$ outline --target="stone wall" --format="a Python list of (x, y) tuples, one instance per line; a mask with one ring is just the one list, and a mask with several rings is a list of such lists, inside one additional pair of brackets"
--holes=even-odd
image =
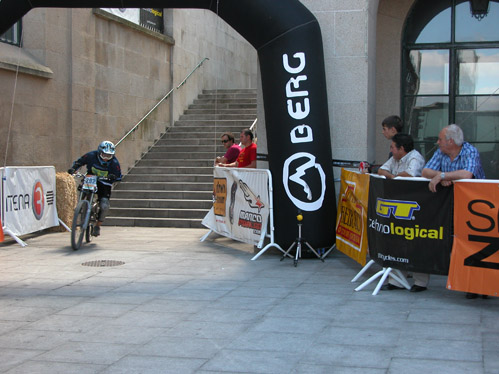
[[(90, 9), (55, 9), (36, 8), (23, 17), (24, 46), (20, 49), (0, 42), (0, 163), (7, 166), (54, 165), (58, 171), (66, 170), (74, 160), (86, 152), (95, 149), (101, 140), (117, 141), (143, 117), (172, 87), (176, 87), (203, 57), (210, 58), (180, 89), (174, 91), (172, 99), (161, 104), (117, 150), (117, 155), (125, 173), (149, 146), (177, 119), (202, 89), (229, 88), (247, 88), (256, 86), (256, 53), (252, 47), (212, 12), (200, 10), (174, 10), (166, 18), (173, 37), (160, 36)], [(1, 68), (8, 52), (14, 49), (20, 53), (9, 53), (15, 61), (18, 56), (22, 57), (24, 66), (17, 75), (15, 66), (18, 60), (13, 63), (14, 69)], [(35, 65), (35, 70), (25, 67)]]

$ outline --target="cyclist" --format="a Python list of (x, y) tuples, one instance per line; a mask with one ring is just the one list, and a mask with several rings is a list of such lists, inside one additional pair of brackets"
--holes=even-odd
[(122, 177), (120, 165), (118, 160), (115, 156), (115, 145), (109, 141), (102, 141), (99, 145), (97, 150), (91, 151), (76, 160), (68, 171), (69, 174), (74, 174), (81, 166), (87, 166), (87, 174), (97, 175), (98, 179), (98, 191), (97, 191), (100, 210), (96, 225), (94, 227), (92, 234), (94, 236), (100, 236), (100, 227), (104, 220), (110, 208), (110, 199), (113, 182), (120, 181)]

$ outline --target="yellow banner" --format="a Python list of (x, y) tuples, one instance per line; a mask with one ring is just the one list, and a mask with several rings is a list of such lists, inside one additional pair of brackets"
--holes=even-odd
[(366, 231), (367, 225), (367, 209), (369, 190), (369, 175), (342, 169), (341, 176), (341, 183), (336, 224), (336, 246), (338, 250), (350, 257), (363, 266), (366, 264), (367, 249), (368, 247)]
[(499, 296), (499, 181), (459, 182), (454, 183), (454, 239), (447, 285), (447, 289), (487, 295)]

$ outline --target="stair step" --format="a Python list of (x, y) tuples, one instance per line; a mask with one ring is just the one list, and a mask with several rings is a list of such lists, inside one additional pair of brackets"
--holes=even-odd
[(140, 182), (145, 183), (154, 182), (158, 183), (171, 182), (191, 183), (194, 182), (213, 183), (213, 175), (211, 174), (202, 175), (180, 174), (148, 174), (144, 175), (138, 174), (128, 174), (123, 178), (123, 182)]
[(213, 158), (203, 160), (195, 160), (173, 159), (143, 159), (138, 162), (137, 165), (143, 167), (148, 167), (171, 166), (177, 166), (180, 164), (184, 166), (188, 166), (195, 167), (197, 166), (202, 167), (209, 167), (209, 166), (213, 167)]
[(155, 219), (135, 217), (116, 217), (108, 216), (103, 224), (106, 226), (114, 226), (137, 227), (160, 227), (183, 228), (205, 228), (201, 223), (202, 219), (188, 219), (174, 218), (176, 219), (169, 218)]
[(222, 103), (218, 102), (214, 103), (203, 103), (193, 104), (189, 105), (188, 110), (194, 109), (213, 109), (215, 108), (219, 110), (232, 110), (247, 109), (251, 109), (255, 113), (257, 109), (257, 104), (255, 100), (255, 103), (236, 103), (232, 102)]
[(184, 113), (185, 116), (196, 115), (218, 115), (224, 117), (221, 119), (230, 119), (230, 117), (225, 118), (225, 116), (232, 116), (247, 115), (251, 116), (255, 119), (255, 112), (256, 112), (255, 108), (235, 108), (231, 109), (225, 108), (220, 108), (216, 106), (211, 106), (202, 108), (190, 106)]
[(113, 190), (113, 198), (130, 199), (138, 198), (149, 199), (180, 199), (203, 200), (211, 200), (213, 195), (212, 191), (176, 191), (154, 190)]
[(224, 123), (218, 123), (202, 121), (191, 121), (179, 124), (172, 128), (167, 132), (165, 132), (163, 136), (174, 133), (180, 133), (189, 132), (190, 136), (199, 134), (198, 136), (213, 137), (220, 137), (224, 133), (228, 131), (239, 134), (243, 129), (248, 127), (252, 125), (254, 121), (250, 121), (245, 123), (239, 123), (234, 125), (230, 124), (228, 125)]
[(207, 183), (209, 182), (129, 182), (123, 181), (116, 187), (115, 191), (122, 190), (154, 190), (158, 191), (162, 190), (169, 191), (213, 191), (213, 182)]
[[(190, 147), (185, 146), (189, 144), (171, 144), (171, 142), (166, 142), (161, 144), (157, 144), (152, 148), (150, 149), (149, 153), (166, 152), (181, 152), (185, 151), (187, 152), (194, 148)], [(195, 150), (197, 152), (205, 152), (212, 153), (217, 155), (220, 153), (225, 153), (225, 148), (219, 139), (218, 141), (214, 141), (213, 144), (205, 145), (196, 145)]]
[(219, 120), (223, 121), (227, 121), (254, 120), (256, 117), (254, 113), (248, 114), (244, 114), (240, 113), (236, 114), (219, 114), (221, 113), (211, 114), (202, 113), (198, 114), (182, 114), (179, 119), (179, 121), (190, 121), (194, 120), (211, 121)]
[(243, 99), (255, 99), (256, 101), (256, 95), (252, 92), (227, 92), (229, 91), (223, 92), (224, 91), (210, 92), (206, 91), (198, 95), (198, 99), (201, 100), (214, 98), (221, 99), (238, 99), (236, 100)]
[(178, 199), (128, 199), (112, 198), (112, 208), (145, 208), (166, 209), (170, 208), (183, 209), (198, 209), (209, 210), (213, 204), (212, 200)]
[[(190, 147), (195, 146), (210, 146), (217, 145), (217, 147), (221, 145), (221, 141), (220, 137), (216, 138), (215, 137), (211, 138), (182, 138), (180, 137), (173, 140), (167, 137), (158, 140), (155, 146), (165, 146), (174, 144), (176, 146), (186, 146)], [(236, 141), (239, 139), (237, 135)]]
[[(245, 120), (238, 120), (234, 119), (228, 120), (192, 119), (186, 119), (178, 120), (173, 127), (171, 127), (169, 131), (185, 127), (193, 127), (191, 126), (203, 127), (205, 132), (212, 131), (217, 129), (222, 131), (226, 128), (236, 128), (240, 129), (251, 126), (257, 117), (253, 117)], [(197, 131), (194, 129), (189, 129), (189, 131)]]
[(189, 160), (193, 159), (200, 160), (206, 160), (210, 159), (212, 160), (217, 156), (213, 151), (209, 152), (198, 152), (200, 151), (189, 152), (187, 149), (181, 152), (173, 150), (168, 152), (148, 152), (145, 156), (144, 154), (143, 160), (158, 159), (172, 159)]
[(209, 175), (213, 175), (213, 166), (207, 167), (196, 167), (174, 166), (173, 167), (167, 166), (160, 166), (152, 168), (150, 167), (145, 167), (135, 166), (126, 176), (138, 174), (140, 175), (147, 174), (152, 174), (156, 173), (161, 174), (194, 174)]
[(109, 212), (109, 216), (118, 217), (128, 217), (151, 218), (167, 218), (200, 219), (204, 218), (207, 213), (209, 209), (184, 209), (172, 208), (168, 209), (158, 208), (116, 208), (112, 207)]
[(225, 98), (210, 96), (206, 95), (206, 96), (200, 99), (199, 98), (194, 100), (193, 104), (197, 105), (198, 104), (231, 104), (229, 103), (236, 104), (252, 104), (256, 105), (257, 101), (256, 97), (254, 98), (236, 98), (238, 99), (230, 98)]

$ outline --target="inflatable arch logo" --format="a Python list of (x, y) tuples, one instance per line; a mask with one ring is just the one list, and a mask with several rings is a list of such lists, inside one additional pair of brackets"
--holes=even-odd
[(0, 35), (34, 7), (81, 8), (98, 8), (103, 7), (126, 8), (154, 7), (159, 8), (199, 8), (213, 11), (236, 30), (257, 50), (261, 73), (269, 158), (269, 167), (273, 175), (274, 185), (274, 207), (275, 241), (283, 247), (287, 247), (296, 239), (296, 214), (299, 208), (304, 211), (302, 235), (314, 247), (325, 247), (334, 244), (336, 211), (330, 135), (322, 38), (318, 21), (308, 9), (297, 0), (276, 1), (260, 0), (44, 0), (0, 0)]

